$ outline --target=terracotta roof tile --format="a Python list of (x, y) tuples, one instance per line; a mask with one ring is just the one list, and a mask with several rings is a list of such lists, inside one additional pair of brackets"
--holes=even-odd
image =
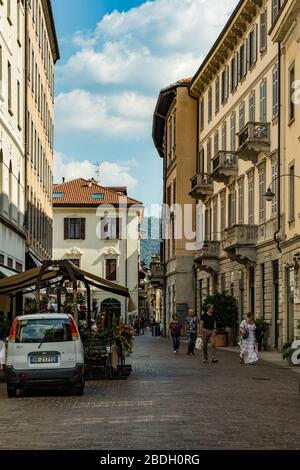
[[(119, 204), (120, 198), (124, 197), (124, 190), (128, 188), (124, 187), (105, 187), (101, 186), (94, 180), (87, 180), (80, 178), (67, 182), (54, 185), (53, 192), (55, 196), (53, 199), (53, 207), (76, 207), (80, 206), (93, 207), (97, 207), (101, 204)], [(141, 202), (127, 196), (127, 204), (132, 205), (137, 204), (142, 205)]]

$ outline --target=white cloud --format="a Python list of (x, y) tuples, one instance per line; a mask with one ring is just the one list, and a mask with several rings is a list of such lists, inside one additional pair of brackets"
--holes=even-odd
[(108, 96), (96, 94), (83, 90), (76, 89), (68, 93), (60, 93), (56, 99), (56, 118), (57, 132), (68, 132), (77, 131), (92, 132), (98, 135), (109, 137), (120, 136), (127, 138), (137, 138), (149, 135), (151, 118), (155, 104), (155, 100), (149, 97), (138, 95), (132, 92), (125, 92), (119, 95), (114, 95)]
[[(54, 159), (54, 182), (57, 183), (61, 182), (63, 177), (68, 181), (73, 179), (80, 178), (88, 179), (92, 178), (96, 178), (96, 168), (94, 164), (87, 160), (76, 161), (66, 158), (68, 157), (60, 152), (55, 152)], [(135, 159), (126, 163), (119, 163), (103, 162), (100, 166), (100, 184), (104, 186), (127, 186), (130, 191), (137, 186), (137, 181), (130, 173), (131, 168), (135, 163)]]
[(132, 86), (153, 92), (183, 77), (193, 75), (200, 64), (204, 54), (212, 44), (238, 0), (156, 0), (151, 2), (147, 2), (126, 12), (115, 11), (110, 14), (104, 16), (97, 26), (94, 32), (83, 33), (79, 31), (75, 36), (74, 41), (80, 48), (78, 52), (70, 58), (66, 65), (58, 69), (62, 77), (66, 79), (75, 79), (81, 85), (95, 84), (102, 85), (118, 84), (124, 87)]

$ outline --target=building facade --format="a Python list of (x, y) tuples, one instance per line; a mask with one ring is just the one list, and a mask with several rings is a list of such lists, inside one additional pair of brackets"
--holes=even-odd
[(300, 153), (300, 111), (299, 107), (300, 101), (299, 85), (300, 71), (300, 51), (299, 47), (300, 31), (300, 1), (292, 0), (284, 3), (270, 33), (270, 38), (279, 46), (281, 57), (280, 78), (281, 88), (281, 106), (280, 127), (281, 131), (280, 150), (280, 155), (282, 163), (282, 172), (280, 177), (282, 217), (280, 229), (282, 233), (280, 246), (282, 251), (282, 302), (284, 314), (282, 327), (284, 341), (290, 341), (300, 335), (300, 274), (299, 269), (300, 253), (300, 165), (298, 157)]
[[(198, 170), (199, 180), (193, 196), (204, 203), (203, 214), (206, 242), (198, 257), (197, 302), (199, 311), (203, 297), (216, 290), (228, 291), (239, 300), (240, 321), (248, 311), (253, 311), (257, 317), (263, 318), (268, 327), (266, 342), (269, 347), (280, 347), (283, 337), (283, 309), (280, 301), (282, 285), (280, 259), (276, 230), (279, 213), (277, 188), (275, 179), (278, 173), (279, 117), (279, 57), (278, 48), (268, 35), (268, 31), (277, 17), (280, 5), (273, 0), (261, 1), (240, 1), (217, 41), (196, 74), (191, 85), (191, 93), (198, 98), (199, 106), (199, 157)], [(265, 196), (266, 188), (274, 178), (273, 188), (276, 195), (271, 205), (266, 204)]]
[(52, 226), (53, 212), (52, 208), (53, 158), (53, 148), (54, 130), (53, 123), (54, 101), (54, 66), (59, 57), (59, 52), (55, 28), (50, 0), (26, 0), (25, 27), (26, 61), (25, 121), (26, 135), (26, 224), (27, 240), (26, 267), (30, 268), (40, 264), (42, 260), (52, 258)]
[(194, 286), (195, 279), (194, 272), (194, 253), (192, 245), (193, 237), (188, 235), (195, 229), (195, 218), (193, 208), (196, 203), (191, 204), (191, 200), (189, 196), (190, 186), (190, 181), (196, 170), (196, 136), (197, 100), (190, 96), (188, 86), (191, 79), (181, 80), (160, 92), (153, 119), (153, 141), (160, 156), (164, 161), (164, 202), (167, 208), (164, 217), (164, 244), (162, 265), (155, 264), (154, 278), (163, 281), (163, 305), (161, 322), (166, 333), (173, 313), (178, 313), (182, 318), (186, 313), (188, 308), (194, 308), (195, 303)]
[[(72, 181), (54, 185), (53, 199), (54, 215), (54, 223), (53, 256), (55, 260), (66, 259), (71, 261), (82, 269), (128, 288), (133, 301), (137, 308), (135, 312), (129, 314), (133, 317), (138, 314), (139, 292), (140, 224), (143, 214), (143, 207), (141, 203), (127, 196), (127, 188), (104, 188), (92, 180), (77, 179)], [(124, 321), (128, 322), (131, 318), (127, 312), (127, 300), (117, 295), (113, 296), (95, 288), (91, 293), (93, 301), (98, 304), (98, 312), (110, 315), (121, 315)]]
[(25, 270), (25, 232), (24, 228), (25, 200), (25, 180), (24, 139), (25, 125), (24, 100), (25, 89), (24, 76), (25, 63), (24, 22), (25, 14), (24, 1), (0, 2), (0, 277), (7, 277)]

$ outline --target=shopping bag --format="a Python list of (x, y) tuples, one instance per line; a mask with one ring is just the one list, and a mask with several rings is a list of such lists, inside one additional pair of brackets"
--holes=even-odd
[(195, 348), (198, 350), (202, 350), (202, 346), (203, 342), (201, 337), (197, 337), (195, 345)]

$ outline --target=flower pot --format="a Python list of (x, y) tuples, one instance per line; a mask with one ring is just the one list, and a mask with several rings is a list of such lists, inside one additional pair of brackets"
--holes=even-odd
[(218, 332), (216, 336), (216, 346), (219, 347), (227, 347), (228, 345), (228, 333), (224, 332)]

